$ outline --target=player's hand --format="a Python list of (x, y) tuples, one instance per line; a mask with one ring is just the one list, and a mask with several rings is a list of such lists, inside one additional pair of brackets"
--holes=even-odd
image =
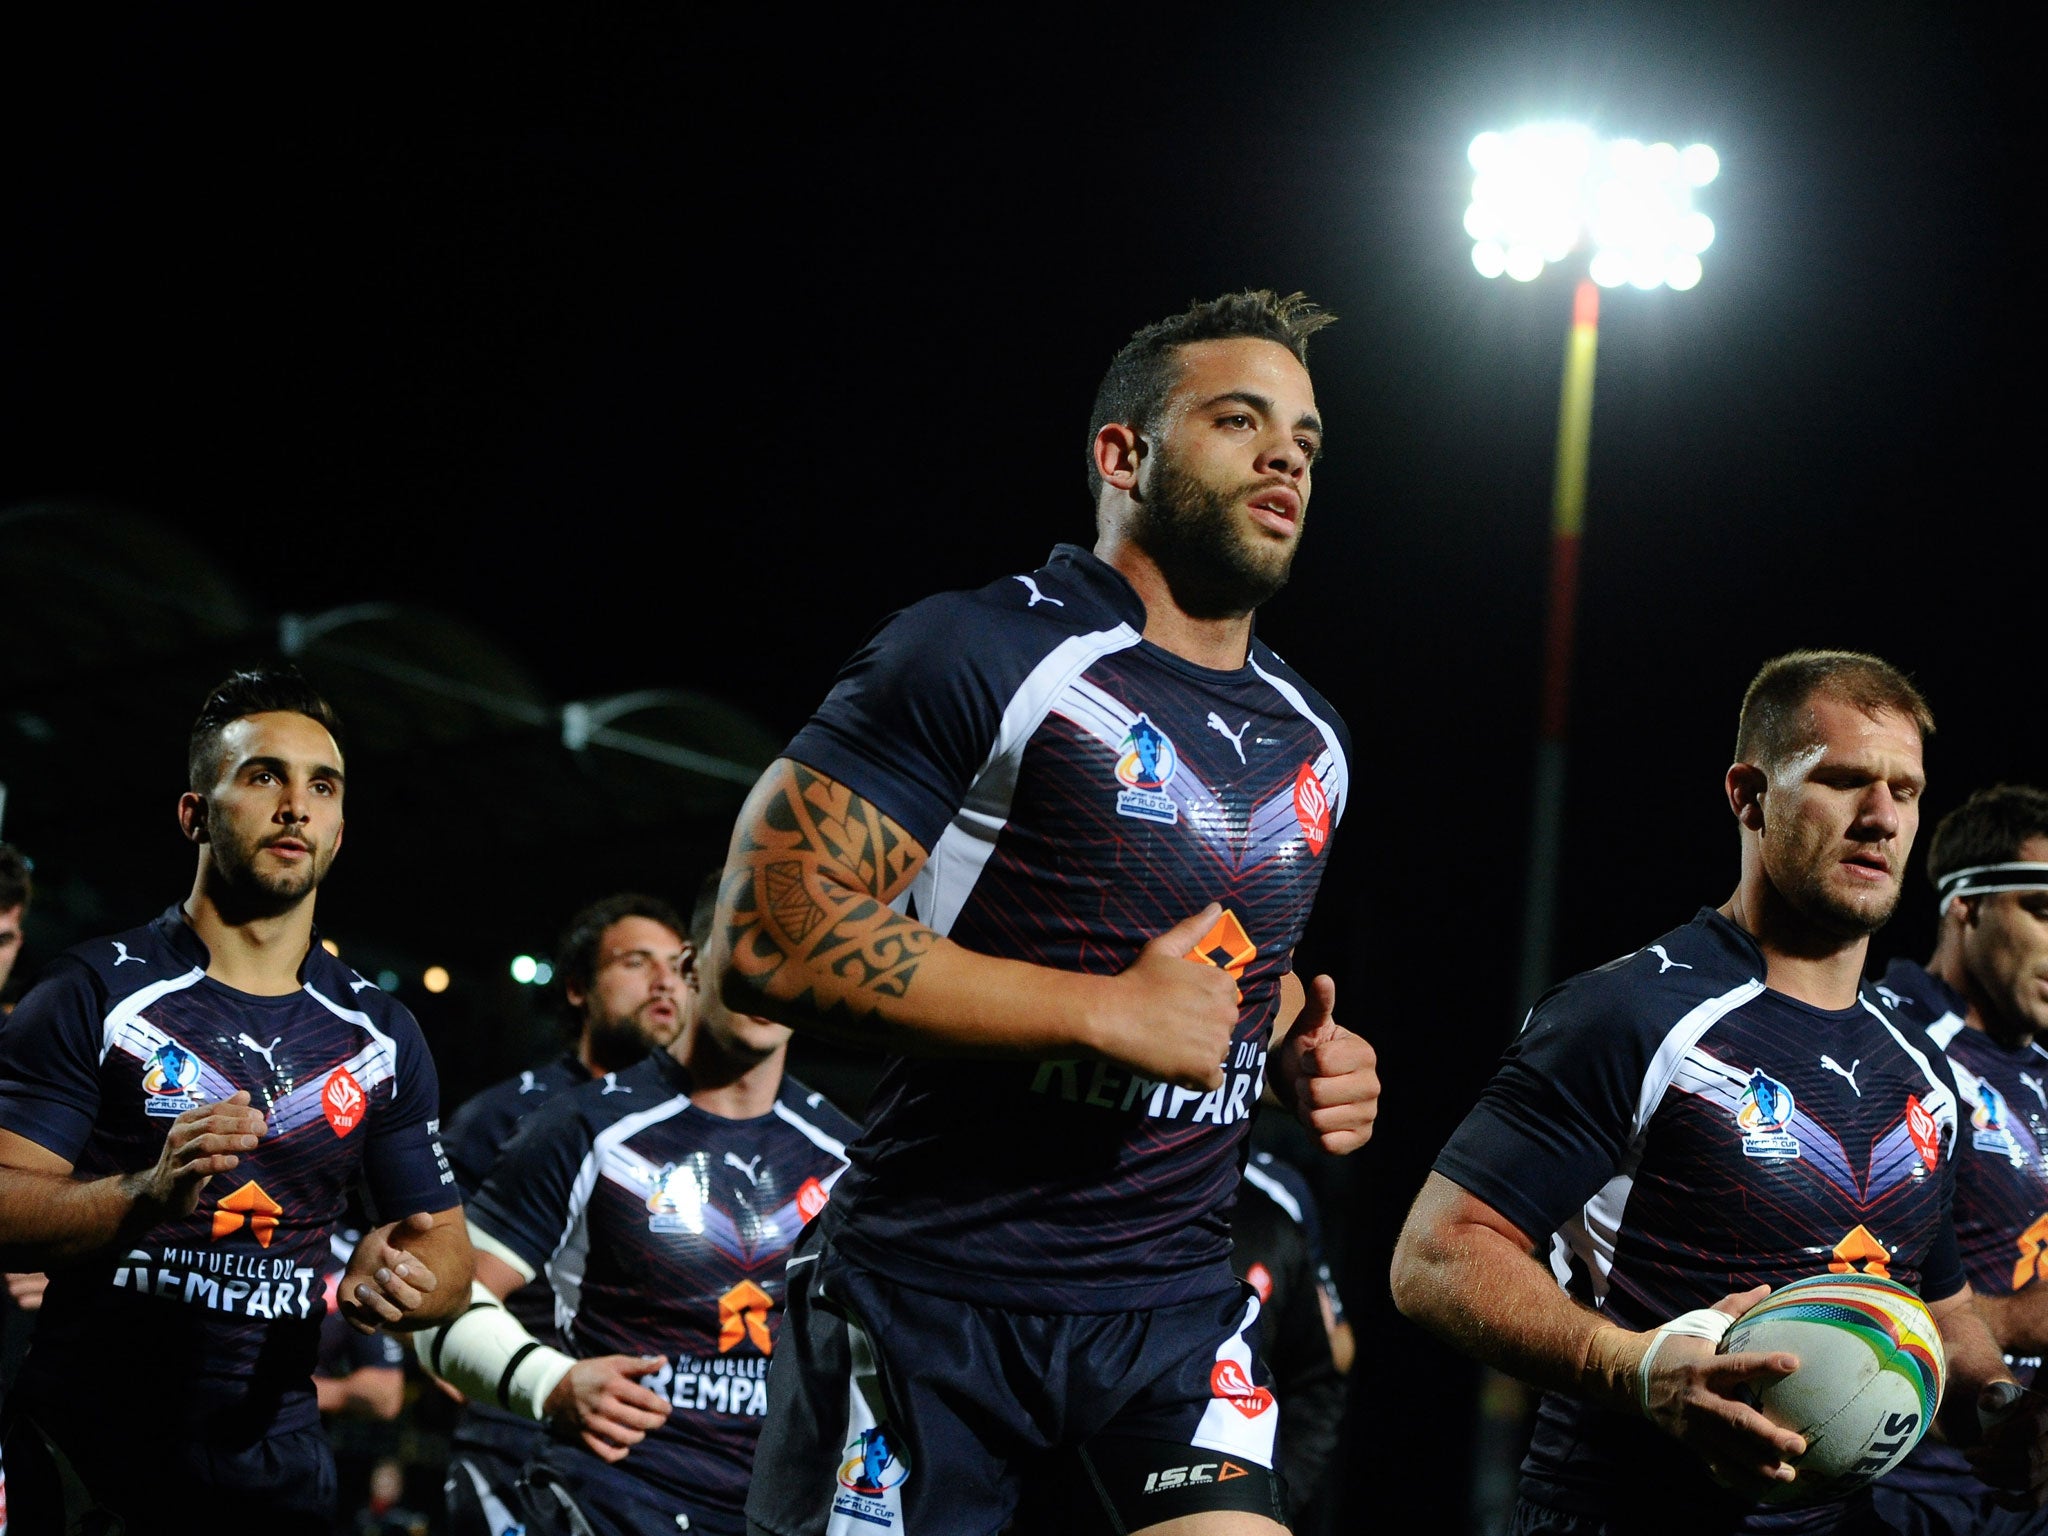
[[(1794, 1479), (1796, 1470), (1788, 1463), (1806, 1450), (1804, 1438), (1775, 1424), (1737, 1394), (1745, 1383), (1787, 1376), (1799, 1368), (1797, 1357), (1785, 1352), (1718, 1354), (1714, 1343), (1702, 1338), (1670, 1333), (1658, 1346), (1649, 1377), (1647, 1415), (1652, 1422), (1700, 1456), (1719, 1482), (1753, 1496)], [(1736, 1318), (1769, 1294), (1769, 1286), (1726, 1297), (1712, 1308)]]
[(1978, 1394), (1979, 1418), (1984, 1427), (1984, 1440), (1964, 1452), (1978, 1478), (1995, 1490), (1994, 1501), (2004, 1508), (2014, 1510), (2038, 1509), (2048, 1502), (2048, 1396), (2018, 1389), (2015, 1383), (1998, 1381), (1986, 1384)]
[(250, 1106), (249, 1092), (239, 1091), (227, 1099), (185, 1110), (172, 1121), (155, 1167), (133, 1176), (130, 1191), (153, 1225), (156, 1221), (188, 1215), (196, 1208), (202, 1190), (211, 1177), (230, 1172), (239, 1164), (240, 1156), (255, 1149), (267, 1126), (264, 1115)]
[(610, 1464), (622, 1460), (649, 1432), (662, 1426), (671, 1411), (669, 1401), (641, 1383), (640, 1378), (657, 1371), (666, 1363), (663, 1357), (606, 1356), (578, 1360), (550, 1393), (542, 1409), (559, 1427), (575, 1432), (592, 1452)]
[(1366, 1040), (1334, 1022), (1335, 982), (1324, 974), (1311, 981), (1303, 1011), (1272, 1059), (1272, 1075), (1280, 1097), (1305, 1127), (1318, 1136), (1323, 1150), (1340, 1155), (1355, 1151), (1370, 1139), (1381, 1090), (1374, 1049)]
[(5, 1274), (6, 1288), (15, 1306), (21, 1311), (30, 1312), (41, 1309), (48, 1282), (48, 1274), (41, 1272), (10, 1273)]
[(439, 1286), (435, 1273), (415, 1255), (398, 1245), (403, 1234), (430, 1232), (435, 1224), (431, 1213), (417, 1213), (400, 1221), (375, 1228), (359, 1241), (337, 1287), (337, 1303), (342, 1316), (357, 1332), (370, 1335), (385, 1327), (403, 1322)]
[(1224, 1083), (1223, 1067), (1239, 1017), (1239, 991), (1230, 973), (1210, 963), (1190, 960), (1196, 947), (1222, 914), (1221, 904), (1213, 903), (1147, 943), (1132, 966), (1111, 980), (1103, 993), (1109, 1004), (1096, 1019), (1090, 1042), (1098, 1053), (1149, 1077), (1191, 1089), (1214, 1090)]

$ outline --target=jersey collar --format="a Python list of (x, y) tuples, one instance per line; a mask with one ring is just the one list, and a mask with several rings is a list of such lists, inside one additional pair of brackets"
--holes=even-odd
[(1047, 560), (1045, 569), (1058, 571), (1081, 584), (1086, 590), (1119, 618), (1142, 634), (1147, 620), (1147, 609), (1135, 589), (1119, 571), (1082, 546), (1064, 542), (1055, 546)]

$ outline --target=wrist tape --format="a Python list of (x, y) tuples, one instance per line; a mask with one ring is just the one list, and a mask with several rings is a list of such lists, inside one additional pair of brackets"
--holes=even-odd
[(1649, 1386), (1654, 1360), (1663, 1342), (1670, 1336), (1697, 1337), (1718, 1345), (1734, 1321), (1727, 1313), (1705, 1307), (1684, 1313), (1656, 1329), (1638, 1368), (1637, 1392), (1638, 1406), (1647, 1414), (1649, 1407)]
[(473, 1282), (471, 1306), (447, 1324), (415, 1334), (418, 1356), (426, 1371), (475, 1400), (492, 1402), (537, 1421), (545, 1418), (544, 1403), (574, 1363), (573, 1358), (536, 1341), (480, 1282)]

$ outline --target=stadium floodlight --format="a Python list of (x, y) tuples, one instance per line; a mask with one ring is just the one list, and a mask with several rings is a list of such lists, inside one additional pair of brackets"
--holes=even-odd
[(1476, 178), (1463, 226), (1473, 240), (1472, 263), (1481, 276), (1529, 282), (1582, 249), (1590, 250), (1589, 276), (1602, 287), (1690, 289), (1702, 279), (1701, 255), (1715, 239), (1713, 220), (1693, 206), (1693, 193), (1717, 179), (1719, 155), (1704, 143), (1684, 148), (1626, 138), (1603, 141), (1581, 125), (1554, 123), (1479, 134), (1467, 150)]
[(535, 984), (538, 975), (539, 963), (532, 955), (521, 954), (514, 957), (510, 963), (510, 974), (515, 982), (522, 985)]
[(1586, 260), (1575, 288), (1561, 394), (1554, 488), (1549, 608), (1519, 987), (1523, 1004), (1531, 1003), (1548, 983), (1562, 841), (1568, 696), (1580, 543), (1584, 521), (1601, 288), (1690, 290), (1703, 276), (1702, 256), (1716, 239), (1713, 220), (1694, 205), (1694, 194), (1718, 179), (1721, 159), (1709, 145), (1600, 138), (1584, 125), (1554, 121), (1477, 135), (1466, 152), (1475, 177), (1463, 221), (1474, 269), (1484, 277), (1532, 282), (1550, 267)]

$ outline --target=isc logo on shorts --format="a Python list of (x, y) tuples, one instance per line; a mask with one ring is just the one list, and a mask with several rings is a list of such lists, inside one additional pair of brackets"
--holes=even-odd
[(1149, 1493), (1224, 1482), (1249, 1475), (1248, 1469), (1228, 1460), (1218, 1463), (1204, 1463), (1165, 1469), (1149, 1474), (1142, 1492)]

